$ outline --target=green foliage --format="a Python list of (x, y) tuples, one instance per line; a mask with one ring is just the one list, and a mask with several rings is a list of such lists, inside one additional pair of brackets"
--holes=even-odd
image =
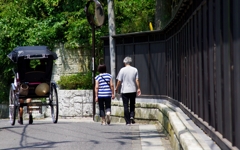
[(69, 90), (74, 89), (92, 89), (92, 72), (88, 71), (90, 72), (85, 73), (81, 73), (70, 75), (61, 76), (59, 81), (57, 83), (60, 87), (61, 89), (65, 89)]
[[(88, 24), (84, 10), (87, 0), (80, 1), (78, 0), (6, 0), (4, 1), (0, 1), (0, 42), (0, 69), (1, 73), (0, 78), (0, 101), (8, 101), (9, 84), (13, 82), (13, 74), (12, 69), (15, 65), (7, 58), (7, 54), (17, 46), (38, 45), (46, 45), (53, 49), (56, 44), (63, 43), (66, 49), (80, 49), (86, 51), (90, 51), (92, 48), (92, 33), (91, 26)], [(155, 0), (115, 0), (116, 34), (150, 30), (149, 29), (148, 22), (153, 21), (155, 5)], [(108, 35), (107, 14), (107, 1), (101, 1), (105, 11), (106, 18), (105, 23), (101, 28), (95, 31), (96, 39), (95, 44), (97, 57), (101, 58), (103, 53), (102, 50), (102, 42), (100, 37)], [(92, 88), (86, 85), (85, 85), (81, 87), (76, 88)]]
[(115, 9), (116, 29), (116, 33), (120, 34), (121, 33), (126, 33), (144, 31), (148, 31), (149, 29), (149, 22), (154, 22), (155, 6), (155, 0), (115, 0)]
[[(7, 57), (8, 53), (18, 46), (35, 45), (46, 45), (52, 48), (59, 43), (64, 43), (67, 49), (74, 49), (91, 50), (91, 41), (88, 39), (91, 39), (91, 28), (88, 24), (85, 14), (84, 9), (87, 0), (85, 2), (77, 0), (10, 0), (6, 1), (0, 1), (0, 58), (1, 59), (0, 66), (0, 71), (2, 72), (0, 76), (0, 81), (1, 85), (0, 90), (0, 101), (8, 101), (9, 84), (13, 82), (13, 74), (12, 69), (16, 66)], [(101, 29), (96, 31), (96, 39), (106, 34), (106, 32), (102, 32)], [(96, 41), (96, 47), (100, 45), (98, 41)]]

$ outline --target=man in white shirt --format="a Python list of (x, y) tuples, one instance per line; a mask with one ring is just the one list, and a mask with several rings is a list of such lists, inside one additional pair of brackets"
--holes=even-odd
[[(135, 113), (135, 102), (136, 96), (142, 95), (141, 94), (139, 79), (138, 72), (137, 68), (131, 66), (132, 58), (127, 56), (127, 57), (124, 58), (123, 62), (125, 65), (125, 67), (121, 68), (118, 74), (117, 79), (118, 80), (117, 83), (115, 91), (117, 92), (120, 85), (121, 85), (121, 93), (123, 102), (124, 110), (124, 116), (126, 123), (126, 125), (130, 125), (131, 123), (135, 123), (134, 119)], [(130, 111), (129, 111), (128, 107), (130, 101)]]

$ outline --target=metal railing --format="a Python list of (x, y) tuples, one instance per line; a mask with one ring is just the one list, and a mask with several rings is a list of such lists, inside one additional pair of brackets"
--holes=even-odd
[[(175, 16), (163, 30), (128, 34), (114, 36), (116, 43), (116, 75), (123, 65), (122, 61), (125, 56), (132, 56), (134, 61), (132, 65), (138, 68), (140, 76), (141, 86), (143, 96), (148, 97), (160, 97), (164, 95), (178, 101), (178, 105), (188, 114), (193, 121), (198, 125), (223, 149), (240, 148), (240, 127), (239, 129), (240, 121), (240, 33), (240, 10), (238, 7), (240, 4), (240, 0), (185, 0), (178, 11)], [(110, 59), (108, 38), (103, 38), (104, 42), (105, 62), (108, 68), (110, 68)]]

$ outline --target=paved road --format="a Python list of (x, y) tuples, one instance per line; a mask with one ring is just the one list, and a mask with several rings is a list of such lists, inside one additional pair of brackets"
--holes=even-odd
[[(166, 137), (163, 133), (155, 132), (155, 125), (141, 125), (137, 124), (129, 126), (122, 124), (112, 123), (109, 127), (108, 125), (104, 126), (97, 122), (93, 122), (91, 118), (87, 118), (83, 119), (59, 119), (59, 122), (57, 124), (53, 124), (50, 119), (38, 120), (34, 120), (33, 124), (29, 126), (27, 120), (24, 121), (24, 125), (20, 125), (16, 122), (15, 126), (11, 126), (8, 120), (0, 120), (0, 150), (7, 150), (22, 149), (26, 150), (30, 149), (34, 149), (41, 150), (39, 149), (77, 150), (143, 150), (147, 149), (149, 150), (161, 147), (161, 149), (170, 149), (168, 140), (166, 140)], [(152, 132), (147, 131), (151, 130)], [(163, 142), (160, 140), (163, 139)]]

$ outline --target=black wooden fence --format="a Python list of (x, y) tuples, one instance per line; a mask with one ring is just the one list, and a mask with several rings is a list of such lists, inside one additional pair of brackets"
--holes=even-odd
[[(162, 31), (156, 31), (126, 34), (114, 36), (116, 43), (116, 75), (123, 65), (122, 61), (125, 56), (130, 56), (134, 59), (133, 66), (138, 68), (140, 76), (142, 94), (146, 97), (164, 95), (178, 101), (181, 107), (209, 136), (213, 138), (222, 149), (240, 148), (240, 6), (240, 0), (182, 0), (177, 12), (167, 26)], [(110, 69), (109, 39), (105, 36), (104, 40), (105, 62)]]

